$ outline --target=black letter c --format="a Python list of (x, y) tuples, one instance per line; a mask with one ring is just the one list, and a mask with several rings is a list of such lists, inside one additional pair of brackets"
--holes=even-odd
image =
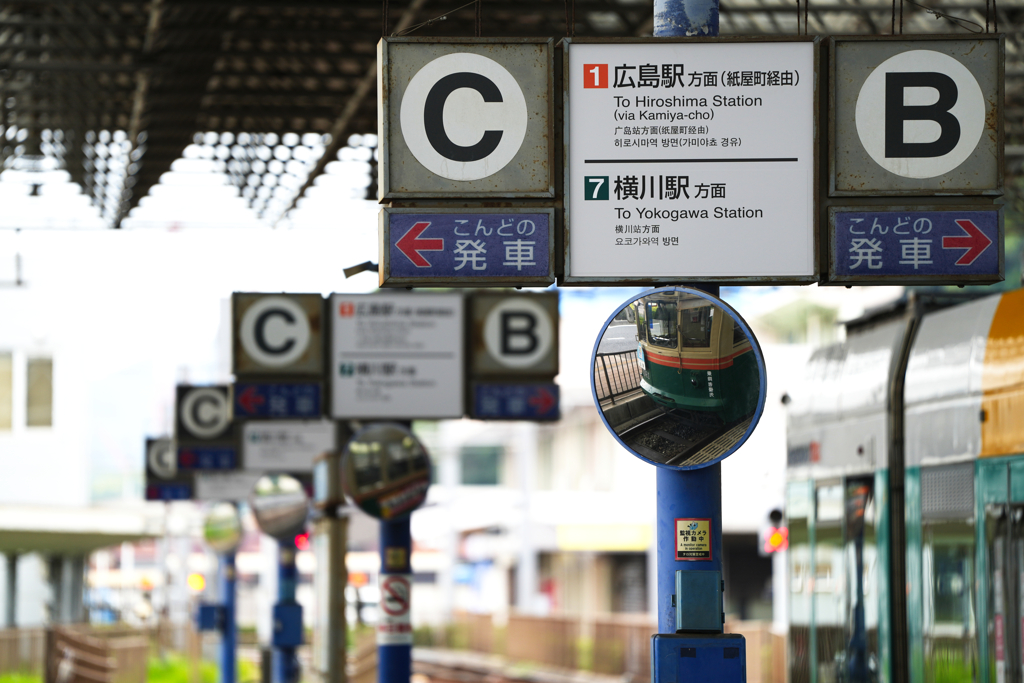
[(424, 107), (424, 126), (427, 138), (433, 148), (444, 157), (458, 162), (470, 162), (484, 159), (496, 149), (503, 135), (503, 131), (487, 130), (476, 144), (469, 146), (458, 145), (449, 138), (445, 129), (443, 118), (444, 107), (449, 96), (455, 91), (462, 88), (469, 88), (477, 91), (482, 97), (484, 102), (503, 102), (500, 91), (493, 81), (480, 74), (468, 72), (459, 72), (445, 76), (435, 83), (426, 97)]
[(275, 347), (270, 345), (267, 340), (264, 333), (264, 329), (269, 319), (276, 316), (282, 318), (288, 323), (295, 324), (295, 318), (289, 311), (278, 309), (273, 309), (263, 312), (257, 319), (254, 326), (254, 337), (257, 345), (266, 352), (272, 354), (283, 354), (288, 352), (295, 344), (295, 339), (289, 339), (279, 346)]

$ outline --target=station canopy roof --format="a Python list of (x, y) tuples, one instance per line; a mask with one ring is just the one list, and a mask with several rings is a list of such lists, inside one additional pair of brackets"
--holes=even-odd
[[(66, 170), (73, 182), (79, 183), (110, 227), (116, 227), (195, 141), (213, 147), (217, 164), (259, 216), (272, 224), (290, 211), (352, 136), (376, 133), (376, 44), (380, 35), (455, 36), (565, 36), (571, 23), (575, 36), (645, 36), (653, 31), (653, 0), (518, 0), (514, 1), (416, 0), (372, 2), (353, 0), (11, 0), (0, 5), (0, 169), (24, 170), (45, 163)], [(979, 0), (863, 0), (808, 0), (807, 25), (810, 34), (885, 34), (902, 24), (904, 34), (980, 32), (988, 26), (1006, 33), (1006, 76), (1005, 121), (1008, 174), (1018, 173), (1024, 142), (1024, 55), (1022, 51), (1023, 0), (984, 3)], [(721, 35), (796, 35), (798, 3), (781, 0), (721, 0)], [(894, 23), (894, 7), (903, 14)]]
[(78, 555), (87, 554), (102, 548), (159, 536), (163, 534), (163, 519), (142, 508), (46, 506), (34, 505), (0, 505), (0, 553), (22, 553), (37, 552), (47, 554)]

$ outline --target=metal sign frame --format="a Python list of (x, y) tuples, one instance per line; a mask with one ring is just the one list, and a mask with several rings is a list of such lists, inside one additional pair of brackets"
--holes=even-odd
[[(562, 232), (563, 238), (563, 273), (558, 285), (598, 286), (659, 285), (676, 284), (680, 282), (711, 282), (724, 285), (785, 284), (808, 284), (818, 282), (822, 273), (820, 226), (821, 206), (821, 127), (819, 103), (822, 97), (821, 60), (822, 49), (820, 36), (755, 36), (749, 37), (677, 38), (564, 38), (562, 64), (562, 108), (563, 136), (562, 153), (564, 211)], [(572, 44), (655, 44), (718, 45), (734, 43), (793, 43), (806, 42), (813, 44), (814, 82), (812, 100), (813, 135), (812, 150), (813, 183), (810, 216), (812, 272), (804, 276), (690, 276), (684, 274), (652, 277), (632, 276), (574, 276), (571, 269), (569, 224), (572, 211), (569, 168), (570, 126), (569, 116), (570, 52)]]
[[(556, 178), (555, 165), (556, 156), (554, 135), (555, 119), (554, 38), (484, 38), (384, 37), (377, 44), (378, 128), (379, 169), (378, 196), (380, 203), (392, 199), (427, 198), (443, 199), (490, 198), (535, 198), (554, 199)], [(548, 98), (546, 110), (547, 124), (541, 135), (547, 142), (547, 186), (545, 190), (520, 192), (486, 191), (453, 188), (451, 192), (407, 191), (392, 189), (390, 175), (390, 152), (389, 137), (391, 133), (391, 107), (401, 105), (391, 99), (389, 87), (391, 67), (389, 47), (398, 44), (419, 44), (447, 46), (542, 45), (547, 45), (547, 85)], [(525, 139), (516, 157), (528, 143)]]
[[(327, 311), (325, 299), (320, 294), (304, 293), (233, 292), (231, 298), (232, 324), (232, 372), (239, 377), (294, 376), (302, 376), (314, 379), (321, 377), (324, 372), (326, 349), (324, 329)], [(290, 301), (306, 315), (310, 338), (304, 352), (294, 360), (277, 367), (265, 364), (247, 352), (242, 339), (241, 328), (246, 312), (267, 298), (282, 298)]]
[[(378, 217), (379, 259), (379, 286), (384, 287), (432, 287), (455, 286), (492, 287), (527, 286), (548, 286), (556, 281), (555, 268), (555, 234), (561, 226), (556, 224), (556, 210), (548, 206), (517, 206), (505, 208), (473, 207), (453, 208), (449, 205), (441, 208), (429, 207), (410, 208), (382, 207)], [(415, 278), (391, 275), (391, 248), (390, 217), (394, 214), (438, 214), (442, 215), (481, 214), (509, 215), (522, 214), (544, 214), (548, 216), (548, 241), (547, 245), (548, 273), (544, 276), (503, 276), (487, 277), (481, 276), (451, 277), (447, 276)]]
[[(952, 195), (971, 196), (999, 196), (1004, 194), (1005, 167), (1004, 150), (1005, 143), (1003, 106), (1005, 86), (1005, 39), (1003, 34), (942, 34), (869, 36), (861, 35), (830, 36), (828, 46), (829, 66), (828, 108), (828, 193), (830, 197), (863, 197), (948, 196)], [(871, 42), (882, 43), (905, 42), (996, 41), (998, 46), (995, 102), (990, 106), (997, 116), (996, 127), (996, 188), (976, 190), (941, 187), (932, 189), (891, 189), (841, 190), (836, 188), (837, 94), (839, 75), (839, 44), (846, 42)], [(978, 154), (977, 145), (971, 155)]]
[[(963, 285), (976, 284), (985, 285), (1003, 281), (1005, 277), (1005, 234), (1003, 205), (961, 202), (957, 204), (931, 203), (919, 204), (858, 204), (828, 205), (827, 216), (828, 275), (826, 285), (894, 285), (905, 286), (928, 285)], [(927, 212), (965, 212), (994, 211), (998, 213), (998, 236), (997, 243), (998, 277), (986, 274), (900, 275), (879, 275), (875, 274), (853, 275), (838, 275), (835, 262), (835, 215), (842, 212), (868, 213), (877, 212)]]
[[(560, 295), (556, 292), (519, 292), (515, 293), (481, 292), (471, 294), (467, 301), (467, 321), (470, 333), (466, 349), (467, 373), (474, 381), (487, 382), (501, 382), (503, 377), (510, 384), (543, 378), (551, 381), (560, 371)], [(551, 325), (551, 349), (526, 367), (517, 367), (502, 364), (500, 359), (496, 358), (486, 343), (486, 322), (493, 311), (507, 302), (530, 302), (543, 310)]]

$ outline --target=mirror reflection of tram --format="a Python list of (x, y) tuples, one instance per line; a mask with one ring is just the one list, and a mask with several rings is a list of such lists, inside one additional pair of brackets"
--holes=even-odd
[[(675, 466), (698, 466), (718, 459), (744, 437), (756, 411), (761, 391), (760, 373), (753, 345), (738, 322), (726, 310), (698, 295), (676, 290), (658, 292), (641, 298), (622, 309), (612, 321), (635, 320), (635, 356), (639, 369), (637, 386), (649, 401), (646, 408), (637, 401), (637, 412), (647, 412), (646, 419), (614, 423), (613, 428), (629, 449), (652, 461)], [(607, 338), (620, 329), (614, 321), (604, 332)], [(607, 419), (616, 406), (602, 407)], [(608, 358), (600, 358), (606, 369)]]
[(723, 310), (698, 297), (674, 293), (643, 299), (645, 324), (638, 324), (638, 335), (644, 358), (641, 387), (655, 401), (668, 407), (700, 412), (718, 418), (722, 424), (734, 423), (752, 415), (757, 405), (759, 380), (757, 367), (751, 344), (740, 326)]
[(372, 434), (363, 439), (355, 438), (346, 447), (347, 456), (345, 462), (345, 489), (352, 501), (367, 513), (379, 518), (390, 518), (419, 505), (425, 495), (430, 479), (430, 465), (429, 456), (418, 440), (409, 433), (384, 425), (378, 434)]

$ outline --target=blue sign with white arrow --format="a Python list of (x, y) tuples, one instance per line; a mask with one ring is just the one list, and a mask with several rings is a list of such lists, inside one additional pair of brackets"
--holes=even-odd
[(548, 284), (554, 281), (552, 265), (552, 210), (479, 209), (462, 212), (455, 210), (439, 210), (432, 212), (386, 208), (382, 212), (388, 249), (383, 284), (406, 285), (435, 285), (445, 282), (460, 284), (486, 283), (529, 284)]
[(1000, 209), (956, 208), (937, 210), (900, 209), (899, 210), (865, 211), (830, 208), (832, 228), (831, 282), (894, 283), (909, 281), (936, 284), (990, 283), (1000, 281), (1003, 275), (1003, 235)]

